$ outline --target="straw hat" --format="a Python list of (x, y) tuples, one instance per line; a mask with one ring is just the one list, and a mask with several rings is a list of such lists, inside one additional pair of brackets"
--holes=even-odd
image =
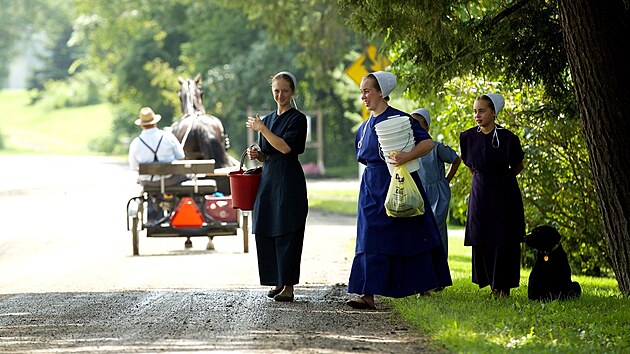
[(427, 109), (423, 108), (419, 108), (410, 113), (412, 114), (416, 114), (420, 115), (425, 119), (427, 126), (430, 126), (430, 115)]
[(144, 126), (151, 125), (155, 124), (161, 120), (161, 115), (155, 114), (151, 108), (149, 107), (142, 107), (139, 114), (139, 119), (135, 120), (135, 124), (139, 126)]
[(387, 97), (393, 90), (396, 87), (397, 83), (395, 75), (389, 72), (383, 71), (378, 71), (372, 73), (375, 77), (381, 89), (382, 95), (383, 98)]
[(493, 94), (489, 93), (487, 94), (483, 94), (483, 96), (485, 96), (489, 98), (493, 103), (495, 109), (495, 113), (498, 115), (501, 110), (503, 109), (505, 102), (505, 101), (502, 95), (498, 94)]

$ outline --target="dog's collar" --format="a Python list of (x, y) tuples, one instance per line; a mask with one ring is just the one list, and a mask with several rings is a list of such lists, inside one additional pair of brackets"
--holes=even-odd
[(560, 242), (559, 242), (549, 251), (541, 251), (541, 252), (544, 256), (543, 258), (545, 262), (548, 261), (549, 257), (549, 255), (555, 251), (560, 245)]

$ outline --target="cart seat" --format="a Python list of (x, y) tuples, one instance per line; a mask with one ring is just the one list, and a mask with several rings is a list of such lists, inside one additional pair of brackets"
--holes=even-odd
[[(216, 193), (217, 189), (217, 182), (213, 179), (197, 179), (195, 180), (187, 180), (175, 185), (169, 186), (164, 186), (164, 193), (177, 194), (203, 194), (203, 195)], [(153, 193), (161, 193), (161, 186), (144, 186), (143, 188), (144, 192)], [(195, 184), (197, 188), (197, 191), (195, 191)]]

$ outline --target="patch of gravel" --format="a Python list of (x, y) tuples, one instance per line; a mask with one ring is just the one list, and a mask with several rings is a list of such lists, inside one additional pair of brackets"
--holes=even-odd
[(331, 286), (319, 286), (301, 287), (294, 303), (279, 303), (267, 298), (261, 289), (240, 289), (225, 291), (137, 291), (98, 293), (61, 293), (5, 295), (0, 298), (0, 352), (15, 353), (59, 352), (70, 353), (220, 352), (241, 353), (439, 353), (443, 352), (391, 316), (391, 312), (379, 302), (379, 310), (354, 310), (345, 305), (346, 287), (342, 283)]

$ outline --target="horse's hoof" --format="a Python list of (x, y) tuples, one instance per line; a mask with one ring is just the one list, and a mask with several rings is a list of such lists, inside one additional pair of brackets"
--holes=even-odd
[(215, 250), (215, 247), (212, 240), (209, 240), (207, 244), (206, 250)]
[(187, 239), (185, 242), (184, 248), (185, 247), (187, 249), (189, 249), (193, 247), (192, 242), (190, 239)]

